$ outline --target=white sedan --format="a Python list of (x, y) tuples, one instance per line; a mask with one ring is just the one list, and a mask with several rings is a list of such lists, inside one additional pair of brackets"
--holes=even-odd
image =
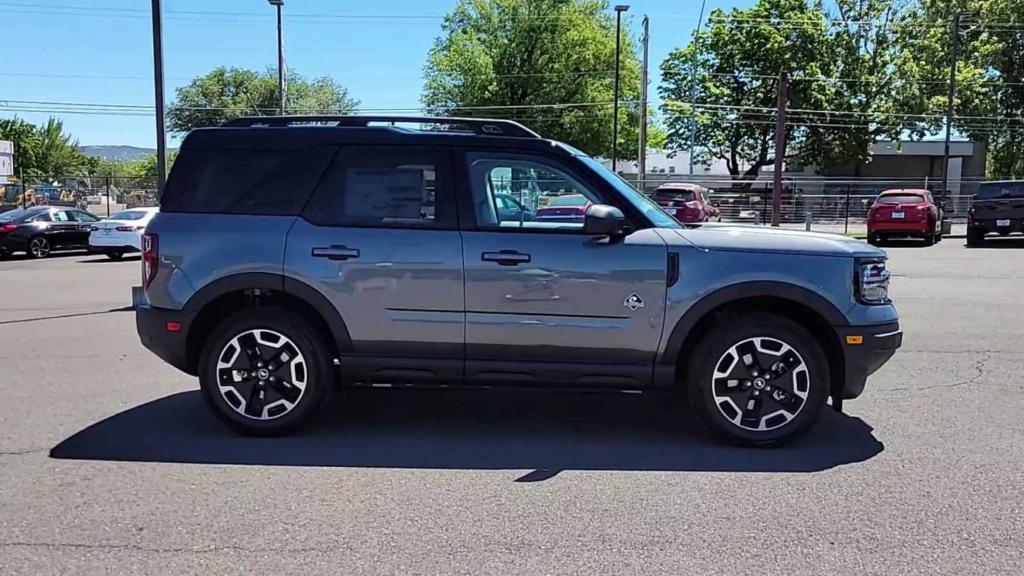
[(154, 215), (158, 213), (158, 208), (132, 208), (115, 213), (107, 219), (102, 220), (92, 225), (89, 237), (89, 251), (106, 254), (110, 259), (119, 260), (125, 253), (141, 251), (141, 238), (146, 226)]

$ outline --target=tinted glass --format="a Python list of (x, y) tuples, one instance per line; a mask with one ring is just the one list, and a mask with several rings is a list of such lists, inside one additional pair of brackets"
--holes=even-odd
[(298, 214), (329, 159), (332, 150), (325, 147), (308, 149), (252, 149), (185, 149), (176, 162), (160, 205), (165, 211), (204, 213), (265, 215), (294, 215)]
[(315, 224), (333, 226), (410, 227), (417, 228), (455, 228), (455, 216), (447, 169), (447, 153), (408, 147), (390, 147), (377, 149), (342, 149), (330, 166), (303, 214), (304, 218)]
[(980, 184), (976, 198), (981, 200), (988, 199), (1011, 198), (1024, 198), (1024, 182), (988, 182)]
[(555, 207), (569, 206), (574, 207), (582, 206), (586, 205), (589, 201), (587, 197), (580, 195), (571, 195), (567, 196), (563, 196), (552, 199), (548, 206)]
[(89, 213), (80, 211), (74, 211), (76, 212), (71, 212), (71, 216), (76, 220), (80, 222), (96, 222), (100, 219)]
[(53, 220), (57, 222), (69, 222), (74, 220), (68, 211), (59, 210), (53, 213)]
[(920, 203), (924, 201), (924, 199), (921, 195), (913, 194), (891, 194), (889, 195), (882, 195), (877, 198), (876, 203), (879, 204), (907, 204)]
[(53, 220), (49, 211), (39, 213), (35, 216), (29, 218), (30, 221), (37, 222), (49, 222)]
[(21, 219), (25, 217), (28, 213), (25, 209), (17, 209), (6, 211), (0, 214), (0, 222), (13, 222)]
[(655, 200), (662, 201), (687, 202), (696, 200), (694, 191), (682, 190), (660, 190), (655, 192), (654, 196)]
[(140, 220), (146, 217), (149, 213), (149, 212), (137, 210), (125, 210), (114, 214), (109, 218), (112, 220), (123, 220), (127, 221)]

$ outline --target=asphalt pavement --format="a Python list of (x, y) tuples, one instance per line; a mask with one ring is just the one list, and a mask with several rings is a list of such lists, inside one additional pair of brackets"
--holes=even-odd
[(135, 336), (129, 289), (140, 277), (138, 259), (117, 263), (82, 254), (0, 263), (0, 574), (713, 574), (1024, 574), (1024, 351), (1024, 238), (977, 250), (951, 238), (934, 247), (891, 246), (892, 291), (906, 329), (904, 348), (871, 380), (863, 397), (847, 403), (844, 416), (828, 411), (810, 435), (783, 449), (755, 450), (724, 446), (690, 423), (661, 396), (564, 393), (507, 393), (368, 390), (334, 401), (320, 424), (299, 437), (251, 440), (236, 436), (211, 418), (199, 397), (196, 382), (144, 350)]

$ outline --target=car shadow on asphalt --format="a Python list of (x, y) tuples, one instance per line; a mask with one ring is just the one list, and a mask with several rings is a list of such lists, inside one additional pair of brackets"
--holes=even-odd
[(211, 415), (198, 391), (177, 393), (127, 410), (81, 430), (51, 449), (50, 457), (61, 459), (208, 464), (437, 469), (534, 470), (516, 481), (543, 481), (564, 470), (783, 472), (813, 472), (867, 460), (885, 450), (864, 420), (825, 408), (816, 427), (808, 435), (784, 447), (772, 449), (741, 448), (722, 443), (685, 419), (687, 413), (663, 394), (640, 395), (578, 392), (371, 389), (354, 391), (332, 401), (316, 424), (299, 435), (281, 438), (246, 438), (229, 430)]

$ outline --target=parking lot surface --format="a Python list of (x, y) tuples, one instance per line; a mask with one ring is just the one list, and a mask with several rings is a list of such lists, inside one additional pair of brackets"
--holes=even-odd
[(300, 436), (280, 439), (240, 438), (215, 421), (202, 404), (195, 380), (166, 365), (138, 344), (128, 290), (140, 277), (138, 259), (115, 263), (89, 254), (0, 263), (0, 574), (247, 574), (251, 573), (532, 574), (1024, 574), (1024, 350), (1024, 240), (995, 242), (983, 249), (965, 249), (962, 240), (949, 239), (934, 247), (890, 246), (892, 289), (905, 329), (904, 347), (868, 384), (864, 397), (847, 403), (845, 416), (828, 411), (810, 435), (783, 449), (757, 450), (725, 446), (690, 424), (661, 396), (605, 394), (366, 390), (335, 401), (317, 427)]

